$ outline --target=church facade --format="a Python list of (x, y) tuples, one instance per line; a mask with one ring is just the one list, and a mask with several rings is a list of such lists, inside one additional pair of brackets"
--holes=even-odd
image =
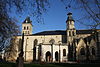
[[(98, 37), (95, 33), (95, 31), (99, 33), (100, 31), (100, 30), (76, 30), (74, 24), (75, 21), (74, 20), (72, 16), (72, 13), (67, 13), (68, 17), (66, 21), (66, 28), (67, 26), (66, 30), (62, 30), (48, 31), (39, 32), (39, 33), (32, 34), (32, 22), (28, 16), (22, 24), (22, 33), (26, 34), (24, 36), (24, 43), (23, 47), (24, 55), (24, 61), (29, 62), (37, 61), (50, 62), (61, 62), (74, 61), (79, 60), (77, 61), (92, 60), (96, 60), (100, 57), (98, 57), (99, 53), (100, 50), (97, 48), (100, 48), (99, 43), (100, 40), (99, 35), (98, 33)], [(15, 61), (17, 59), (18, 55), (20, 52), (20, 48), (21, 44), (22, 36), (18, 35), (20, 36), (16, 36), (13, 38), (16, 38), (14, 45), (15, 49), (15, 55), (11, 56), (6, 55), (6, 59), (9, 60)]]

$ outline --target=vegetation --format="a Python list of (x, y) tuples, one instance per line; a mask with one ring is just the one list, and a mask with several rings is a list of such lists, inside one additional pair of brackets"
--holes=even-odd
[(2, 51), (5, 47), (6, 46), (10, 44), (11, 37), (20, 33), (19, 26), (17, 25), (18, 21), (19, 20), (15, 20), (17, 19), (13, 17), (12, 19), (11, 14), (15, 11), (16, 14), (18, 15), (24, 13), (22, 12), (27, 10), (28, 13), (34, 17), (36, 17), (36, 19), (38, 22), (41, 21), (41, 17), (42, 13), (44, 13), (45, 12), (47, 7), (49, 3), (48, 4), (48, 0), (0, 0), (0, 32), (1, 30), (0, 35), (0, 51)]
[(12, 63), (0, 62), (0, 67), (15, 67), (15, 65), (16, 64)]

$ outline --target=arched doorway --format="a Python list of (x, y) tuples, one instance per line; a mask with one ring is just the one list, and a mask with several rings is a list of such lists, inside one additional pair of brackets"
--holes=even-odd
[(85, 55), (85, 48), (82, 47), (80, 50), (80, 55)]
[(46, 61), (49, 62), (51, 61), (51, 54), (48, 50), (46, 53)]
[(55, 55), (55, 61), (58, 61), (58, 52), (56, 50)]

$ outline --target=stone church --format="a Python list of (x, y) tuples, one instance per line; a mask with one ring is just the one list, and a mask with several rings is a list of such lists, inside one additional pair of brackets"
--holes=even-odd
[[(98, 46), (97, 41), (99, 44), (100, 38), (95, 33), (96, 32), (100, 33), (99, 32), (100, 30), (76, 30), (74, 25), (75, 21), (72, 16), (72, 13), (67, 13), (68, 17), (66, 21), (66, 30), (61, 30), (45, 31), (33, 34), (32, 33), (32, 26), (33, 28), (32, 22), (29, 17), (26, 18), (22, 24), (22, 33), (26, 34), (24, 36), (24, 43), (23, 47), (24, 55), (24, 61), (27, 62), (39, 61), (48, 62), (61, 62), (74, 61), (78, 60), (76, 61), (92, 60), (97, 60), (98, 58), (99, 53), (98, 53), (100, 50), (99, 48), (98, 50)], [(16, 60), (20, 51), (21, 41), (22, 37), (23, 36), (20, 35), (16, 36), (16, 39), (14, 44), (13, 44), (15, 48), (14, 48), (16, 53), (15, 54), (14, 56), (13, 54), (13, 58), (7, 55), (6, 56), (7, 60), (12, 60), (12, 61)]]

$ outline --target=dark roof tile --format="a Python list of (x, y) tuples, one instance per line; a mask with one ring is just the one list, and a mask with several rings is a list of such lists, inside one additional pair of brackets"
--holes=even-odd
[(56, 30), (54, 31), (45, 31), (34, 34), (32, 35), (66, 35), (66, 31), (60, 30)]
[(30, 17), (27, 17), (24, 21), (23, 23), (31, 23), (32, 21), (31, 22)]
[(76, 30), (76, 34), (92, 34), (93, 32), (93, 30)]
[[(45, 31), (33, 34), (34, 35), (66, 35), (66, 30), (56, 30), (52, 31)], [(91, 34), (93, 31), (94, 30), (76, 30), (76, 34)]]

